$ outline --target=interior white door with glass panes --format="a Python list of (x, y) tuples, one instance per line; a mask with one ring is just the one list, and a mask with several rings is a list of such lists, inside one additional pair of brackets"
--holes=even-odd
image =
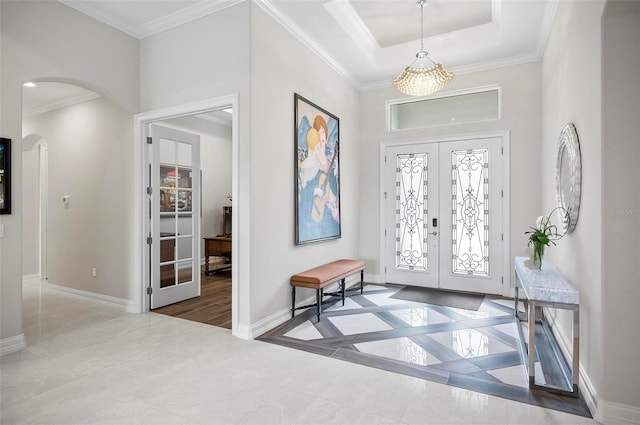
[(151, 281), (150, 305), (152, 309), (195, 297), (200, 295), (200, 206), (201, 202), (200, 177), (200, 141), (197, 135), (157, 125), (150, 125), (151, 145), (149, 175), (150, 182), (149, 199), (151, 215), (150, 235)]
[(384, 247), (385, 279), (390, 283), (482, 293), (502, 294), (503, 276), (503, 172), (502, 137), (387, 146), (385, 150), (385, 193), (384, 220), (385, 226)]

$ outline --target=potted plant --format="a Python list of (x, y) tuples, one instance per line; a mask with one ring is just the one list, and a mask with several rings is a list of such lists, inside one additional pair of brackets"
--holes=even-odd
[(541, 216), (537, 218), (535, 227), (530, 227), (531, 230), (524, 233), (529, 235), (528, 243), (528, 247), (533, 248), (533, 264), (540, 270), (542, 266), (542, 261), (545, 248), (551, 244), (556, 245), (555, 241), (563, 237), (565, 234), (559, 234), (556, 226), (551, 223), (550, 217), (558, 210), (564, 215), (563, 220), (567, 218), (567, 214), (565, 209), (561, 207), (557, 207), (547, 216)]

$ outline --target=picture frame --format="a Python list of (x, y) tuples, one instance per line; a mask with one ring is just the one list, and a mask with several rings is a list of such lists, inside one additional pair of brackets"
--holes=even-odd
[(0, 214), (11, 214), (11, 139), (4, 138), (0, 138)]
[(341, 238), (340, 179), (340, 161), (339, 157), (340, 135), (339, 118), (298, 94), (294, 92), (294, 131), (295, 173), (294, 177), (295, 195), (295, 241), (296, 245)]

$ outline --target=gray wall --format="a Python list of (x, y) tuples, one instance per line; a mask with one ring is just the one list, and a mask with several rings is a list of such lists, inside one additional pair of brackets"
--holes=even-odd
[[(133, 164), (130, 153), (132, 136), (131, 115), (104, 97), (26, 118), (23, 123), (24, 135), (39, 135), (48, 142), (48, 184), (47, 276), (50, 283), (123, 299), (129, 298), (129, 276), (133, 249), (128, 242), (131, 231), (131, 185)], [(32, 246), (34, 237), (39, 238), (37, 230), (25, 225), (23, 234), (25, 246)], [(23, 187), (23, 192), (31, 201), (35, 198), (36, 204), (24, 202), (25, 209), (38, 211), (37, 192), (33, 197), (32, 188)], [(24, 162), (24, 172), (32, 177), (38, 175), (37, 161)], [(39, 257), (36, 249), (25, 253), (31, 259)], [(70, 196), (69, 208), (62, 203), (63, 196)], [(97, 277), (92, 277), (92, 267), (97, 268)]]
[[(0, 133), (13, 141), (12, 160), (13, 164), (12, 201), (12, 214), (1, 216), (0, 221), (5, 227), (5, 237), (0, 240), (0, 340), (22, 335), (21, 305), (22, 283), (22, 248), (21, 227), (22, 205), (21, 93), (23, 81), (60, 81), (83, 86), (106, 96), (130, 114), (138, 110), (138, 41), (131, 37), (57, 2), (47, 1), (1, 1), (0, 6), (0, 17), (2, 61), (0, 71), (1, 84), (0, 115)], [(126, 263), (119, 267), (128, 271), (130, 265)], [(130, 210), (127, 222), (131, 221), (132, 214)], [(131, 198), (132, 194), (128, 192), (125, 196)]]
[[(293, 274), (339, 258), (358, 258), (358, 248), (360, 207), (358, 202), (360, 160), (359, 94), (329, 66), (257, 6), (252, 5), (251, 138), (251, 267), (252, 273), (251, 294), (252, 322), (263, 319), (277, 311), (286, 310), (290, 305), (289, 277)], [(340, 119), (340, 179), (342, 239), (295, 246), (294, 189), (294, 92), (299, 94), (332, 113)], [(300, 300), (313, 292), (300, 291)]]
[[(601, 155), (602, 151), (601, 104), (601, 47), (600, 20), (604, 3), (600, 1), (588, 2), (560, 2), (542, 61), (542, 156), (540, 172), (542, 177), (542, 210), (549, 213), (555, 206), (555, 182), (557, 145), (560, 131), (569, 121), (575, 124), (579, 136), (583, 167), (582, 180), (583, 190), (579, 221), (574, 232), (560, 240), (557, 245), (545, 251), (545, 255), (580, 292), (581, 312), (580, 335), (580, 360), (593, 386), (600, 393), (603, 387), (603, 354), (602, 263), (602, 184)], [(566, 336), (571, 336), (570, 319), (567, 314), (559, 314), (561, 328)]]
[(636, 366), (640, 356), (640, 340), (636, 320), (630, 319), (630, 312), (637, 311), (637, 301), (640, 297), (638, 266), (640, 262), (640, 175), (637, 171), (640, 160), (640, 14), (640, 2), (610, 2), (606, 4), (603, 22), (603, 76), (602, 167), (603, 178), (602, 211), (603, 266), (602, 293), (604, 352), (604, 376), (603, 399), (640, 408), (640, 369)]
[[(637, 265), (640, 258), (640, 180), (636, 171), (640, 158), (638, 139), (640, 110), (640, 82), (637, 71), (640, 67), (640, 12), (638, 2), (607, 1), (560, 2), (542, 62), (542, 149), (541, 174), (543, 178), (542, 203), (547, 211), (555, 205), (555, 164), (559, 132), (566, 123), (573, 122), (577, 127), (582, 157), (582, 195), (579, 219), (574, 233), (566, 236), (548, 251), (549, 258), (581, 292), (580, 360), (590, 382), (586, 382), (596, 400), (588, 400), (596, 412), (596, 419), (606, 423), (617, 420), (637, 421), (640, 404), (640, 370), (636, 365), (640, 356), (640, 345), (637, 328), (628, 313), (635, 311), (640, 291), (638, 284)], [(566, 314), (558, 314), (559, 327), (565, 335), (571, 335), (570, 321)]]

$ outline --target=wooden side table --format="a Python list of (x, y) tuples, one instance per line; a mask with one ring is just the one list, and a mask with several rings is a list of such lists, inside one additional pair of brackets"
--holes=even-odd
[[(218, 236), (214, 237), (204, 237), (205, 265), (205, 275), (213, 274), (216, 270), (227, 269), (231, 267), (232, 241), (232, 237), (222, 236)], [(210, 270), (209, 261), (210, 256), (225, 257), (225, 261), (224, 265), (213, 270)]]

